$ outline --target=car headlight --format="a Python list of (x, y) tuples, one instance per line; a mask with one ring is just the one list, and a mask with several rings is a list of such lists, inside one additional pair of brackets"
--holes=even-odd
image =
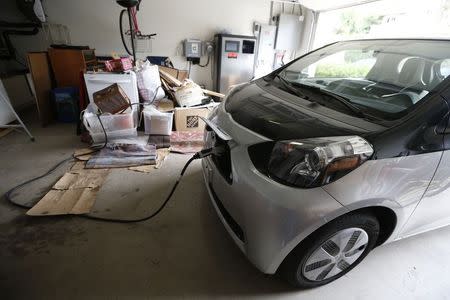
[(328, 137), (312, 138), (300, 140), (281, 141), (276, 143), (272, 151), (268, 166), (268, 175), (276, 180), (286, 184), (306, 188), (317, 187), (328, 183), (356, 168), (365, 161), (370, 158), (373, 153), (373, 148), (366, 140), (358, 136), (343, 136), (341, 137)]

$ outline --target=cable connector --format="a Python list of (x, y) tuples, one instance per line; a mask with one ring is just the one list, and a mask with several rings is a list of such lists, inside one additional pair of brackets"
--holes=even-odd
[(225, 154), (225, 150), (223, 146), (215, 146), (215, 147), (204, 149), (198, 152), (194, 155), (195, 159), (199, 159), (207, 157), (211, 155), (221, 156), (224, 152)]

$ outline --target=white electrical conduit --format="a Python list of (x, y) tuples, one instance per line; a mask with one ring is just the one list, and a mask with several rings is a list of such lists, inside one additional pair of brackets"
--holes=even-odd
[(318, 12), (312, 11), (312, 19), (311, 26), (309, 34), (307, 49), (307, 52), (310, 52), (312, 49), (312, 41), (316, 28), (317, 16)]

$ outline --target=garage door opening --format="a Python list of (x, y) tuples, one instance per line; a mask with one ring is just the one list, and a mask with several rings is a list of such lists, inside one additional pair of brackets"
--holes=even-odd
[(329, 43), (342, 40), (368, 38), (409, 37), (425, 37), (429, 38), (444, 37), (450, 37), (450, 0), (428, 0), (426, 7), (421, 0), (401, 0), (397, 1), (383, 0), (352, 7), (321, 12), (318, 21), (314, 44), (314, 49)]

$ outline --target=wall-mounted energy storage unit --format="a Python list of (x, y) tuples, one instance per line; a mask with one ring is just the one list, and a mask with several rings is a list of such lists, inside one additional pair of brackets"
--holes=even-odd
[(213, 77), (214, 81), (214, 89), (221, 93), (226, 93), (231, 85), (247, 82), (253, 79), (254, 75), (255, 56), (256, 48), (256, 38), (252, 36), (244, 36), (224, 34), (219, 34), (215, 36), (216, 53), (215, 56), (214, 73)]

